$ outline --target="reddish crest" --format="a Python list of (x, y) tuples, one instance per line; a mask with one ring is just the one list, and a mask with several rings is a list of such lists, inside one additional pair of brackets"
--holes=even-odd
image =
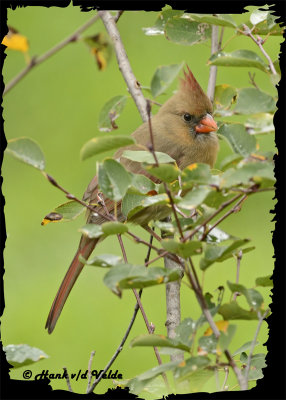
[(181, 79), (181, 88), (187, 90), (203, 92), (203, 91), (187, 64), (187, 66), (188, 74), (184, 69), (184, 75), (185, 79)]

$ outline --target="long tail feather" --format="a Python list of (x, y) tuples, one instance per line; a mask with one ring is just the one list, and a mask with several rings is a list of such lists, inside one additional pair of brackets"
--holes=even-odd
[(82, 270), (85, 265), (79, 261), (79, 257), (81, 254), (83, 258), (88, 259), (99, 239), (90, 239), (86, 237), (83, 237), (78, 250), (64, 278), (54, 300), (50, 311), (47, 320), (45, 328), (48, 329), (49, 335), (54, 330), (55, 326), (70, 292)]

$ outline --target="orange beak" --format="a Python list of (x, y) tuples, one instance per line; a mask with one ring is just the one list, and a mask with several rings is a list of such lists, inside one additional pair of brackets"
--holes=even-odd
[(209, 114), (207, 114), (206, 117), (203, 118), (195, 128), (196, 132), (201, 133), (208, 133), (214, 131), (216, 131), (218, 127), (212, 116)]

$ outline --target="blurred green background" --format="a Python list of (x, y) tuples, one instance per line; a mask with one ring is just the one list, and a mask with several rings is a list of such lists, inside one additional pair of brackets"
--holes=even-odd
[[(61, 373), (64, 365), (71, 374), (86, 370), (91, 350), (96, 350), (93, 369), (103, 369), (120, 342), (132, 315), (135, 302), (133, 294), (126, 290), (120, 300), (101, 283), (105, 271), (87, 266), (76, 284), (52, 335), (48, 335), (44, 328), (52, 301), (77, 247), (80, 236), (78, 230), (84, 223), (84, 216), (70, 223), (41, 225), (44, 216), (66, 200), (63, 194), (48, 183), (39, 172), (5, 155), (3, 169), (7, 239), (5, 253), (5, 308), (2, 320), (2, 337), (4, 345), (25, 343), (40, 348), (50, 357), (29, 367), (35, 375), (44, 369), (54, 373)], [(96, 161), (106, 156), (80, 161), (79, 150), (86, 141), (97, 135), (105, 135), (97, 129), (99, 111), (109, 98), (126, 93), (126, 85), (118, 69), (115, 54), (105, 71), (99, 71), (93, 58), (84, 42), (77, 42), (69, 45), (32, 71), (3, 98), (6, 139), (27, 136), (39, 142), (46, 158), (46, 171), (70, 192), (80, 197), (96, 170)], [(209, 69), (206, 63), (210, 53), (210, 43), (188, 47), (175, 44), (160, 36), (147, 37), (141, 28), (154, 25), (157, 12), (125, 12), (117, 23), (133, 70), (140, 84), (148, 87), (157, 66), (186, 62), (190, 67), (203, 88), (207, 89)], [(274, 227), (270, 210), (274, 208), (273, 192), (254, 195), (246, 201), (241, 211), (225, 221), (220, 227), (237, 236), (250, 238), (256, 249), (242, 258), (240, 282), (248, 287), (253, 287), (256, 277), (271, 274), (273, 269), (272, 231)], [(94, 12), (81, 12), (79, 7), (49, 8), (32, 6), (8, 11), (8, 23), (29, 39), (31, 56), (43, 54), (93, 16)], [(113, 372), (117, 368), (126, 380), (156, 365), (153, 349), (129, 347), (130, 340), (141, 333), (147, 333), (142, 318), (139, 313), (124, 350), (112, 367)], [(239, 88), (249, 86), (248, 71), (255, 72), (257, 85), (263, 90), (273, 95), (277, 94), (267, 75), (259, 70), (219, 67), (217, 78), (217, 84), (227, 83)], [(143, 301), (148, 318), (156, 327), (155, 333), (165, 334), (165, 287), (158, 286), (144, 290)], [(215, 295), (218, 286), (235, 280), (236, 264), (234, 259), (214, 266), (206, 272), (204, 289)], [(130, 134), (141, 122), (140, 115), (130, 99), (123, 113), (117, 121), (119, 129), (111, 134)], [(25, 65), (23, 54), (7, 50), (3, 77), (7, 84)], [(238, 328), (230, 350), (234, 350), (253, 338), (257, 321), (237, 321)], [(200, 314), (195, 298), (186, 285), (182, 285), (182, 317), (197, 318)], [(140, 263), (146, 257), (146, 248), (125, 239), (129, 262)], [(239, 37), (230, 42), (226, 50), (245, 49), (260, 51), (248, 37)], [(95, 252), (121, 254), (117, 240), (113, 237), (102, 243)], [(272, 59), (277, 59), (281, 37), (271, 37), (264, 46)], [(257, 138), (261, 149), (275, 151), (274, 134)], [(266, 352), (262, 345), (267, 339), (267, 326), (264, 322), (256, 352)], [(105, 30), (99, 20), (82, 35), (92, 35)], [(85, 392), (86, 384), (85, 380), (71, 383), (75, 392)], [(232, 150), (223, 141), (217, 164)], [(158, 102), (164, 102), (178, 86), (176, 80), (166, 94), (159, 97)], [(96, 389), (103, 394), (113, 382), (104, 379)], [(25, 367), (10, 371), (12, 379), (21, 379)], [(55, 380), (51, 382), (54, 389), (66, 389), (65, 380)], [(269, 289), (259, 289), (264, 296), (267, 304), (270, 300)], [(233, 34), (231, 29), (225, 28), (224, 41)], [(135, 232), (149, 239), (140, 228), (135, 228)], [(214, 390), (214, 380), (203, 390)], [(226, 291), (225, 302), (231, 294)], [(234, 17), (238, 22), (242, 16), (238, 15)], [(168, 362), (168, 356), (163, 356), (163, 361)]]

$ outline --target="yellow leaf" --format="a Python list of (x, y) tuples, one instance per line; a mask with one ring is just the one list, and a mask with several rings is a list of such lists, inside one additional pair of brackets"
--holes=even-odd
[[(229, 324), (229, 321), (222, 320), (215, 322), (215, 324), (220, 332), (221, 331), (226, 332)], [(208, 336), (212, 335), (213, 331), (210, 326), (204, 333), (204, 336)]]
[(41, 223), (41, 225), (45, 226), (46, 225), (49, 223), (53, 222), (57, 222), (61, 220), (64, 217), (61, 214), (53, 212), (52, 212), (45, 216)]
[(251, 152), (251, 157), (256, 158), (254, 159), (258, 159), (262, 161), (266, 160), (266, 157), (258, 154), (252, 153)]
[(187, 168), (191, 171), (197, 168), (197, 163), (194, 163), (190, 164)]
[(158, 283), (160, 284), (164, 282), (164, 277), (159, 277), (157, 280)]
[(2, 44), (6, 46), (8, 49), (13, 50), (24, 52), (24, 53), (28, 51), (29, 47), (28, 41), (26, 37), (20, 34), (11, 28), (8, 33), (4, 38), (2, 42)]

